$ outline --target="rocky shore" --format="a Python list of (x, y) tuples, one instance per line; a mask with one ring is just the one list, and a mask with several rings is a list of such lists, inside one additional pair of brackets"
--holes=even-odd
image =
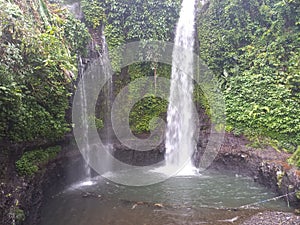
[(221, 171), (228, 170), (241, 175), (246, 175), (251, 177), (259, 183), (269, 188), (279, 195), (286, 195), (286, 201), (291, 205), (295, 207), (300, 207), (300, 201), (297, 197), (300, 193), (300, 170), (288, 164), (287, 160), (291, 155), (287, 153), (277, 151), (270, 147), (260, 149), (249, 147), (249, 143), (244, 137), (237, 137), (231, 134), (226, 134), (224, 141), (217, 156), (210, 167)]
[(279, 224), (286, 225), (296, 225), (300, 224), (300, 216), (290, 213), (278, 212), (271, 212), (267, 211), (265, 212), (259, 213), (253, 216), (249, 219), (242, 223), (241, 225), (281, 225)]
[(64, 147), (64, 149), (57, 157), (57, 158), (51, 161), (37, 172), (33, 177), (20, 177), (15, 170), (13, 161), (15, 156), (8, 155), (8, 157), (2, 159), (1, 164), (10, 165), (10, 168), (7, 168), (6, 175), (1, 177), (0, 190), (0, 225), (33, 225), (38, 224), (40, 213), (40, 208), (45, 199), (45, 197), (56, 190), (76, 181), (84, 176), (83, 171), (83, 161), (79, 151), (75, 150), (75, 151), (68, 147)]

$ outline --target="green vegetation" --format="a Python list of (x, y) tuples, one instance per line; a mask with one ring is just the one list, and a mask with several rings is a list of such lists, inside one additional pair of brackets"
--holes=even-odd
[(145, 97), (137, 103), (134, 106), (131, 111), (129, 119), (130, 123), (131, 129), (134, 133), (139, 133), (148, 132), (152, 129), (153, 130), (158, 124), (155, 123), (155, 121), (151, 121), (155, 118), (161, 117), (165, 117), (168, 102), (165, 100), (159, 98), (152, 95)]
[(121, 46), (122, 44), (134, 41), (147, 40), (153, 40), (170, 41), (173, 39), (176, 23), (178, 19), (181, 0), (163, 0), (159, 1), (153, 0), (146, 1), (140, 0), (105, 0), (101, 1), (101, 5), (105, 12), (105, 30), (104, 30), (111, 57), (115, 61), (111, 62), (115, 70), (119, 72), (118, 63), (118, 52), (111, 51)]
[(17, 223), (19, 223), (24, 222), (26, 217), (24, 212), (25, 211), (19, 208), (16, 208), (15, 211), (15, 219)]
[(126, 42), (138, 40), (172, 40), (174, 30), (179, 15), (180, 5), (181, 1), (177, 0), (175, 1), (167, 0), (157, 1), (151, 0), (147, 1), (139, 0), (106, 0), (102, 2), (102, 6), (105, 10), (106, 18), (106, 22), (105, 33), (110, 47), (115, 47)]
[[(300, 2), (296, 0), (211, 0), (199, 9), (197, 25), (200, 45), (200, 55), (215, 75), (215, 78), (225, 97), (226, 107), (226, 130), (238, 134), (246, 134), (253, 142), (253, 146), (260, 147), (265, 144), (294, 153), (289, 162), (299, 166), (300, 122)], [(77, 70), (77, 55), (87, 54), (86, 46), (91, 38), (86, 26), (60, 7), (45, 0), (32, 0), (6, 1), (0, 0), (0, 108), (0, 141), (13, 142), (23, 142), (61, 139), (71, 128), (70, 121), (66, 121), (66, 112), (69, 108), (69, 101), (73, 91)], [(84, 21), (92, 32), (100, 31), (103, 24), (114, 70), (116, 70), (114, 88), (116, 94), (125, 85), (137, 79), (150, 76), (170, 78), (171, 70), (170, 66), (154, 62), (133, 64), (123, 68), (118, 68), (118, 54), (112, 50), (128, 42), (135, 41), (152, 40), (173, 41), (174, 32), (180, 9), (180, 0), (145, 1), (139, 0), (82, 0), (81, 4), (84, 15)], [(145, 92), (141, 100), (135, 104), (130, 113), (130, 126), (134, 133), (149, 132), (151, 118), (158, 117), (165, 118), (168, 102)], [(196, 87), (194, 97), (195, 101), (206, 108), (209, 115), (209, 105), (202, 90)], [(132, 96), (144, 89), (142, 84), (129, 86), (129, 101), (124, 105), (124, 109), (131, 104)], [(20, 170), (27, 174), (33, 174), (37, 169), (38, 165), (32, 165)], [(103, 126), (103, 120), (96, 118), (89, 118), (96, 121), (96, 127), (100, 130)], [(19, 161), (19, 168), (28, 163)], [(154, 80), (151, 86), (156, 91), (156, 84)]]
[(300, 168), (300, 147), (299, 145), (297, 149), (293, 154), (288, 160), (289, 163), (296, 166)]
[[(156, 88), (156, 84), (154, 80), (142, 79), (151, 76), (153, 77), (155, 72), (157, 77), (163, 77), (170, 78), (171, 72), (171, 66), (158, 63), (156, 67), (154, 72), (153, 63), (136, 63), (129, 66), (129, 75), (131, 83), (129, 85), (129, 100), (128, 105), (130, 103), (132, 96), (140, 96), (141, 100), (136, 103), (131, 109), (129, 117), (129, 121), (130, 127), (133, 132), (137, 134), (148, 132), (158, 126), (152, 119), (160, 117), (160, 118), (165, 119), (167, 110), (168, 101), (154, 95)], [(135, 79), (139, 79), (139, 82), (135, 83)], [(147, 88), (148, 92), (145, 91)]]
[(0, 62), (0, 140), (14, 142), (38, 141), (43, 139), (56, 140), (62, 137), (66, 132), (70, 130), (70, 126), (66, 119), (66, 111), (69, 107), (69, 100), (73, 86), (72, 82), (75, 78), (77, 70), (76, 63), (76, 55), (84, 50), (88, 41), (89, 35), (84, 25), (58, 6), (43, 0), (35, 0), (29, 2), (25, 0), (17, 1), (8, 1), (0, 0), (0, 53), (1, 57)]
[(100, 27), (101, 23), (105, 20), (104, 8), (101, 5), (100, 1), (96, 0), (82, 0), (81, 2), (82, 12), (83, 10), (86, 25), (95, 29), (96, 28)]
[[(119, 57), (117, 52), (112, 51), (123, 44), (134, 41), (151, 40), (173, 41), (176, 23), (178, 19), (181, 0), (174, 1), (168, 0), (156, 1), (152, 0), (148, 1), (136, 0), (106, 0), (100, 2), (100, 8), (104, 9), (105, 14), (104, 18), (101, 14), (105, 24), (105, 34), (109, 49), (113, 67), (117, 73), (118, 78), (115, 85), (115, 90), (116, 94), (125, 85), (129, 82), (141, 77), (154, 76), (170, 77), (170, 66), (157, 63), (151, 63), (135, 64), (121, 70), (118, 66)], [(149, 95), (145, 92), (144, 99), (138, 102), (131, 111), (129, 120), (131, 128), (134, 133), (138, 133), (149, 132), (149, 123), (152, 118), (159, 116), (164, 117), (167, 107), (167, 102)], [(140, 91), (143, 87), (130, 85), (130, 94), (133, 95)], [(85, 12), (85, 18), (90, 21), (94, 21), (95, 14), (91, 15), (91, 12)], [(119, 116), (123, 116), (122, 111)], [(128, 104), (130, 104), (130, 95), (129, 100)], [(126, 104), (123, 108), (126, 109)]]
[(207, 63), (218, 79), (226, 99), (227, 130), (239, 134), (245, 134), (259, 146), (263, 144), (270, 144), (278, 148), (293, 152), (300, 144), (300, 33), (300, 2), (296, 0), (285, 1), (281, 0), (269, 0), (265, 1), (251, 0), (212, 0), (202, 8), (199, 15), (198, 26), (201, 58)]
[(16, 163), (16, 167), (19, 174), (19, 175), (24, 176), (31, 176), (35, 174), (39, 169), (42, 166), (46, 164), (51, 160), (54, 159), (61, 150), (61, 146), (56, 146), (54, 147), (50, 147), (46, 149), (32, 150), (34, 151), (25, 152), (22, 156)]
[(300, 199), (300, 191), (297, 191), (296, 194), (297, 199)]
[(103, 120), (94, 116), (92, 116), (88, 118), (89, 126), (90, 126), (94, 125), (96, 129), (100, 129), (104, 127)]
[[(24, 210), (21, 209), (19, 204), (19, 200), (17, 199), (15, 199), (14, 205), (11, 206), (9, 212), (9, 217), (12, 218), (13, 218), (13, 225), (18, 224), (20, 224), (25, 221), (26, 217)], [(5, 196), (8, 197), (12, 197), (10, 196)], [(10, 193), (9, 195), (11, 195)]]

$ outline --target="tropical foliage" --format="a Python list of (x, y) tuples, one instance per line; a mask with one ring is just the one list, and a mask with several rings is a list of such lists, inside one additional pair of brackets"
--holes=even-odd
[[(104, 31), (112, 61), (113, 68), (117, 71), (116, 76), (118, 76), (115, 86), (116, 94), (125, 85), (137, 78), (151, 76), (159, 76), (170, 77), (170, 66), (157, 63), (146, 63), (130, 65), (128, 68), (118, 68), (119, 58), (118, 52), (112, 50), (117, 49), (123, 44), (135, 41), (151, 40), (172, 41), (174, 37), (174, 32), (179, 13), (181, 1), (177, 0), (176, 1), (166, 0), (159, 1), (151, 0), (147, 1), (141, 0), (105, 0), (100, 2), (100, 6), (104, 9), (105, 15), (103, 21), (105, 25)], [(143, 100), (137, 103), (131, 111), (130, 118), (131, 129), (136, 133), (148, 132), (150, 130), (149, 123), (153, 117), (162, 116), (166, 113), (166, 108), (167, 102), (147, 95), (146, 93)], [(130, 85), (130, 91), (131, 95), (136, 94), (142, 87)], [(124, 104), (124, 109), (127, 107)], [(120, 111), (120, 116), (123, 114)]]
[[(225, 97), (226, 109), (226, 130), (237, 134), (245, 134), (258, 146), (270, 144), (277, 148), (294, 152), (300, 145), (300, 2), (296, 0), (211, 0), (199, 8), (197, 26), (200, 45), (199, 49), (200, 55), (214, 74)], [(44, 139), (57, 140), (70, 130), (70, 123), (66, 119), (66, 112), (69, 108), (69, 102), (77, 73), (76, 62), (76, 55), (86, 53), (86, 46), (89, 40), (89, 35), (85, 26), (62, 8), (45, 0), (27, 0), (9, 1), (0, 0), (0, 107), (0, 141), (7, 141), (11, 142), (40, 140)], [(146, 1), (142, 0), (81, 0), (85, 24), (94, 31), (104, 30), (113, 66), (116, 71), (114, 81), (114, 89), (116, 93), (125, 85), (141, 77), (154, 76), (170, 77), (170, 66), (157, 63), (137, 63), (124, 68), (117, 68), (119, 55), (112, 50), (128, 42), (146, 40), (172, 41), (180, 7), (181, 0)], [(130, 114), (130, 123), (132, 130), (136, 133), (148, 132), (151, 118), (165, 115), (167, 102), (146, 92), (144, 98), (135, 104)], [(202, 91), (196, 88), (195, 99), (203, 105), (209, 107)], [(141, 86), (130, 85), (128, 95), (133, 95), (140, 91)], [(297, 151), (291, 161), (298, 162)], [(97, 123), (98, 128), (104, 127), (100, 119)]]
[(259, 145), (265, 143), (290, 151), (294, 151), (300, 143), (300, 25), (300, 2), (296, 0), (285, 1), (281, 0), (269, 0), (265, 1), (255, 0), (212, 0), (203, 6), (199, 15), (198, 26), (201, 58), (206, 61), (210, 68), (218, 78), (226, 100), (227, 130), (238, 134), (243, 133), (247, 135)]
[(35, 174), (40, 168), (42, 166), (46, 164), (51, 160), (54, 159), (61, 150), (61, 146), (57, 146), (53, 147), (50, 147), (46, 149), (42, 149), (34, 150), (29, 152), (25, 152), (21, 158), (17, 161), (16, 162), (16, 167), (19, 175), (24, 176), (31, 176)]
[(70, 126), (66, 120), (66, 111), (69, 107), (69, 99), (71, 95), (72, 83), (75, 77), (76, 71), (76, 54), (83, 51), (88, 40), (89, 36), (86, 27), (60, 7), (42, 0), (36, 1), (8, 1), (0, 0), (0, 53), (1, 57), (0, 62), (0, 140), (7, 141), (31, 141), (45, 139), (54, 140), (60, 138), (68, 131)]

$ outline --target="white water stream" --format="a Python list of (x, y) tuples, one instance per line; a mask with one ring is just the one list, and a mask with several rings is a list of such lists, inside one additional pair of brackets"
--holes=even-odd
[(193, 51), (194, 46), (195, 18), (195, 0), (183, 0), (182, 7), (176, 30), (175, 42), (175, 46), (173, 50), (172, 61), (172, 71), (169, 104), (167, 116), (166, 147), (166, 168), (178, 171), (177, 175), (190, 175), (195, 174), (196, 170), (192, 163), (191, 157), (195, 149), (194, 133), (193, 106), (192, 97), (193, 99), (193, 83), (192, 79), (193, 71), (193, 54), (183, 54), (183, 51), (188, 53)]

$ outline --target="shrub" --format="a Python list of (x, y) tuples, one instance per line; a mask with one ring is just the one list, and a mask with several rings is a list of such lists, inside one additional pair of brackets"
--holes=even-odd
[(300, 168), (300, 147), (299, 145), (297, 149), (293, 154), (288, 160), (289, 163), (296, 166)]
[(61, 146), (57, 146), (53, 147), (50, 147), (44, 150), (42, 149), (35, 150), (27, 152), (25, 152), (21, 158), (16, 162), (16, 167), (19, 174), (19, 175), (24, 176), (31, 176), (35, 174), (39, 169), (41, 165), (47, 164), (50, 160), (54, 159), (61, 150)]

